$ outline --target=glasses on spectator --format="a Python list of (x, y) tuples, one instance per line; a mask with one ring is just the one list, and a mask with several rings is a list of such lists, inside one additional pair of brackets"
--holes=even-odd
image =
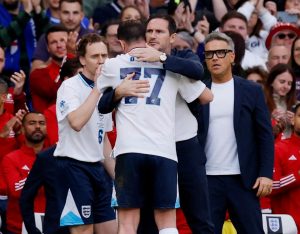
[(293, 39), (297, 36), (296, 35), (295, 33), (286, 33), (288, 34), (282, 33), (280, 33), (276, 36), (280, 39), (285, 39), (287, 36), (289, 39)]
[(219, 50), (214, 50), (204, 51), (204, 52), (205, 59), (212, 59), (214, 55), (215, 53), (218, 58), (223, 58), (228, 54), (226, 53), (232, 52), (232, 50), (226, 49), (221, 49)]

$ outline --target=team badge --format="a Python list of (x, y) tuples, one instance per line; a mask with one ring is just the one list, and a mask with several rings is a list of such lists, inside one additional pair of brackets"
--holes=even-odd
[(268, 233), (282, 233), (282, 228), (281, 217), (267, 217), (268, 229)]
[(69, 107), (67, 103), (65, 102), (67, 101), (61, 100), (59, 104), (59, 109), (61, 113), (62, 114), (63, 114), (67, 111)]
[(86, 206), (82, 206), (81, 209), (82, 216), (85, 218), (89, 218), (91, 215), (91, 206), (89, 205), (84, 205)]

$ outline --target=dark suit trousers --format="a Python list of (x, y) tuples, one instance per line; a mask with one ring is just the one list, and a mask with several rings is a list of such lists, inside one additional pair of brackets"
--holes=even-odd
[(188, 224), (193, 234), (214, 234), (214, 227), (211, 218), (211, 214), (210, 210), (207, 180), (205, 166), (206, 159), (203, 147), (199, 144), (197, 136), (188, 140), (177, 142), (176, 145), (178, 160), (178, 178), (180, 202), (181, 210), (182, 208)]
[(215, 226), (215, 234), (221, 234), (224, 221), (225, 217), (226, 210), (230, 211), (229, 212), (230, 218), (238, 233), (247, 234), (264, 234), (262, 223), (262, 216), (258, 197), (256, 197), (256, 190), (248, 189), (244, 186), (240, 175), (210, 175), (212, 176), (207, 176), (208, 180), (209, 196), (211, 206), (211, 211), (213, 222)]

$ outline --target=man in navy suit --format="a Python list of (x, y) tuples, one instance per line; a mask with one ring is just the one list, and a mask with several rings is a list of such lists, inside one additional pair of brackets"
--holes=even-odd
[(263, 233), (262, 219), (259, 202), (259, 198), (271, 194), (272, 184), (274, 145), (270, 118), (261, 87), (253, 82), (232, 75), (232, 66), (235, 57), (233, 41), (223, 33), (213, 32), (206, 37), (205, 44), (205, 49), (204, 53), (208, 71), (210, 72), (211, 78), (206, 85), (211, 88), (214, 95), (214, 100), (208, 104), (199, 107), (199, 139), (205, 146), (205, 151), (207, 159), (206, 167), (212, 216), (216, 234), (222, 233), (222, 227), (224, 222), (226, 210), (228, 210), (232, 221), (238, 233), (248, 234), (256, 234)]
[[(68, 228), (62, 227), (64, 228), (59, 228), (60, 212), (61, 212), (58, 208), (58, 203), (61, 202), (58, 198), (57, 183), (58, 183), (57, 170), (57, 159), (53, 155), (56, 148), (56, 144), (43, 151), (38, 154), (35, 162), (28, 176), (21, 195), (20, 200), (20, 204), (21, 212), (23, 217), (24, 223), (28, 233), (35, 234), (39, 234), (43, 233), (48, 234), (68, 234), (69, 232)], [(34, 200), (38, 191), (43, 185), (45, 190), (46, 202), (47, 200), (45, 216), (43, 222), (43, 232), (37, 229), (35, 221), (34, 212)]]

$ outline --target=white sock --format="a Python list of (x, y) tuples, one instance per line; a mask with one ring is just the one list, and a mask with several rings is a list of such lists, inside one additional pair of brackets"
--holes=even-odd
[(159, 234), (178, 234), (178, 232), (177, 228), (166, 228), (159, 230)]

